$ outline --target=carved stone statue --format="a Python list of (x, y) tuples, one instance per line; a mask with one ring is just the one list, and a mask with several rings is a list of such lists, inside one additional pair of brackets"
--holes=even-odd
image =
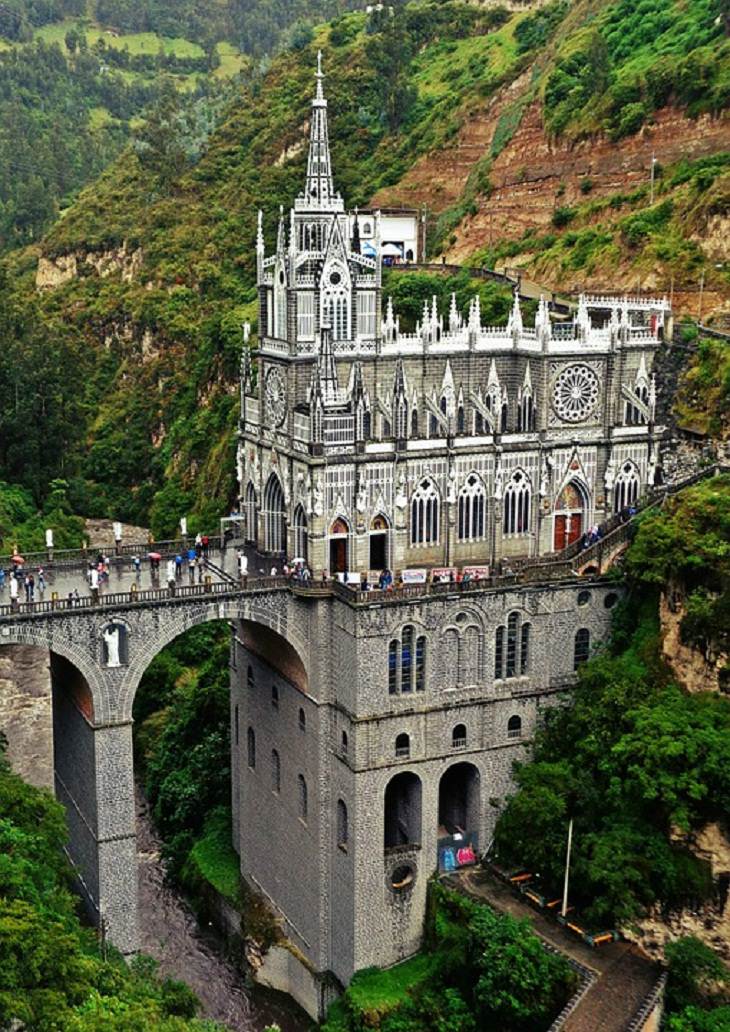
[(549, 490), (549, 470), (547, 460), (545, 460), (542, 465), (539, 489), (539, 493), (541, 498), (547, 497)]
[(610, 460), (607, 465), (604, 477), (604, 484), (607, 492), (613, 488), (615, 479), (615, 464), (613, 460)]
[(446, 496), (448, 504), (455, 504), (457, 499), (456, 488), (456, 472), (452, 469), (449, 473), (448, 477), (447, 496)]
[(312, 508), (314, 513), (317, 517), (321, 517), (324, 511), (323, 496), (322, 490), (320, 486), (319, 481), (315, 481), (313, 487), (313, 503)]
[(110, 668), (116, 668), (121, 666), (120, 657), (120, 627), (113, 625), (109, 625), (103, 632), (103, 637), (106, 647), (106, 666)]
[(402, 510), (405, 509), (408, 503), (407, 492), (406, 478), (404, 473), (401, 473), (399, 478), (395, 501), (396, 507)]
[(501, 464), (498, 464), (495, 471), (494, 494), (494, 501), (501, 501), (503, 494), (503, 473)]
[(361, 479), (358, 486), (356, 501), (356, 508), (359, 513), (365, 513), (367, 506), (367, 487), (364, 479)]

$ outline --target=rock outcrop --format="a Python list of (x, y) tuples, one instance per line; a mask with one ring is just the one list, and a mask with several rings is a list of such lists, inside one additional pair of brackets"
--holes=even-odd
[(100, 252), (75, 252), (55, 257), (39, 257), (36, 275), (36, 288), (40, 290), (53, 290), (62, 286), (80, 276), (95, 274), (101, 278), (105, 278), (118, 275), (123, 282), (131, 283), (140, 271), (143, 260), (142, 247), (130, 250), (125, 242), (122, 248)]

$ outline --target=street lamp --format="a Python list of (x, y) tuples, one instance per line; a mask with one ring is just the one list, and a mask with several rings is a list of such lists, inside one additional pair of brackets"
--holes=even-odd
[(650, 184), (650, 205), (653, 205), (654, 199), (655, 169), (657, 162), (656, 155), (652, 153), (651, 165)]

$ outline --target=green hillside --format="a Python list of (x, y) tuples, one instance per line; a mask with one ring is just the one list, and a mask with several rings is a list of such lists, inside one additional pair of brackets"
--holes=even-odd
[[(569, 50), (590, 32), (632, 28), (637, 16), (623, 4), (554, 4), (534, 14), (418, 0), (394, 11), (343, 14), (330, 24), (299, 35), (294, 46), (239, 88), (217, 130), (208, 95), (191, 107), (173, 90), (163, 91), (134, 144), (64, 213), (39, 245), (11, 255), (5, 263), (23, 331), (68, 342), (77, 423), (67, 449), (44, 478), (64, 473), (75, 511), (152, 523), (160, 531), (170, 530), (183, 512), (209, 524), (234, 501), (234, 438), (242, 320), (256, 318), (253, 248), (257, 208), (263, 207), (266, 235), (272, 241), (279, 206), (294, 199), (304, 172), (306, 130), (316, 50), (323, 48), (336, 183), (350, 205), (366, 203), (377, 191), (399, 182), (419, 158), (440, 152), (489, 104), (497, 104), (499, 140), (487, 144), (468, 181), (471, 199), (489, 192), (489, 162), (519, 124), (522, 109), (503, 101), (505, 88), (526, 72), (534, 90), (546, 96), (546, 118), (552, 117), (548, 89)], [(687, 164), (686, 178), (668, 169), (652, 207), (633, 197), (619, 203), (623, 227), (610, 242), (622, 258), (647, 245), (647, 227), (671, 225), (677, 264), (695, 261), (699, 245), (690, 240), (685, 208), (666, 208), (665, 183), (674, 183), (687, 204), (725, 212), (726, 158), (704, 166)], [(690, 18), (697, 27), (681, 59), (702, 49), (719, 83), (726, 46), (724, 23), (710, 2), (645, 1), (672, 16), (658, 43), (644, 42), (641, 68), (611, 40), (610, 90), (633, 69), (639, 75), (674, 53)], [(553, 264), (602, 246), (601, 211), (587, 198), (551, 238), (534, 244)], [(616, 131), (602, 99), (590, 95), (554, 124), (554, 132)], [(34, 284), (39, 258), (62, 265), (70, 254), (78, 258), (78, 275), (57, 287), (37, 293)], [(38, 471), (15, 464), (0, 475), (42, 492)], [(128, 273), (99, 276), (85, 260), (86, 253), (109, 256)], [(0, 412), (0, 432), (23, 432), (13, 408)], [(505, 315), (504, 298), (490, 297), (495, 320)], [(713, 85), (713, 106), (725, 103)], [(28, 391), (38, 393), (32, 373)], [(487, 257), (498, 257), (499, 241)]]

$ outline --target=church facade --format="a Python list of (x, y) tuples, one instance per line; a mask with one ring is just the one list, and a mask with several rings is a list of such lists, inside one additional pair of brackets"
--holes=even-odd
[[(366, 574), (472, 566), (492, 569), (562, 549), (608, 515), (632, 505), (657, 475), (660, 428), (656, 428), (653, 362), (669, 312), (665, 302), (582, 297), (573, 321), (556, 326), (544, 300), (528, 327), (516, 296), (507, 326), (483, 326), (477, 297), (466, 312), (426, 305), (416, 332), (403, 332), (391, 302), (382, 296), (377, 212), (372, 215), (376, 258), (362, 254), (357, 223), (334, 188), (322, 73), (318, 69), (305, 183), (288, 217), (281, 215), (275, 249), (267, 254), (260, 216), (258, 236), (259, 346), (256, 371), (246, 350), (242, 368), (238, 468), (245, 538), (278, 561), (305, 558), (314, 574)], [(522, 757), (543, 709), (574, 683), (576, 669), (608, 634), (617, 588), (609, 582), (573, 580), (561, 583), (484, 587), (464, 595), (431, 592), (365, 603), (344, 590), (301, 600), (300, 639), (310, 643), (305, 654), (290, 645), (294, 625), (282, 625), (280, 636), (241, 621), (233, 643), (231, 685), (234, 840), (245, 876), (284, 914), (287, 933), (317, 976), (344, 985), (361, 966), (395, 963), (419, 947), (429, 874), (467, 862), (487, 849), (515, 759)], [(291, 856), (301, 861), (301, 878), (291, 882)]]

